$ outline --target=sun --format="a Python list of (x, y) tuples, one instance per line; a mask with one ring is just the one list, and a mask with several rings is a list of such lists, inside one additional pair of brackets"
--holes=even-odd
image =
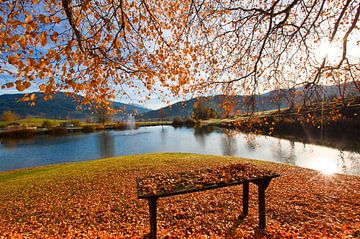
[(316, 56), (317, 60), (321, 61), (325, 58), (326, 58), (328, 62), (334, 64), (340, 61), (342, 56), (342, 45), (338, 43), (334, 42), (330, 42), (329, 40), (324, 38), (324, 39), (321, 40), (320, 43), (316, 49)]

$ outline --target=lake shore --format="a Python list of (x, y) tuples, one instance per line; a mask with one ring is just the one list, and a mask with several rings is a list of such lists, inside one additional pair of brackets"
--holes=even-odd
[[(122, 123), (113, 123), (104, 125), (100, 124), (91, 124), (75, 126), (71, 126), (65, 127), (59, 126), (48, 128), (40, 128), (42, 127), (32, 125), (32, 126), (23, 125), (7, 129), (0, 129), (0, 138), (14, 139), (19, 138), (30, 137), (38, 135), (62, 135), (70, 133), (79, 133), (77, 132), (86, 133), (104, 130), (125, 130), (131, 127), (126, 123), (120, 122)], [(134, 126), (130, 126), (134, 128), (150, 126), (169, 125), (173, 123), (170, 121), (146, 121), (144, 122), (136, 122)]]
[[(358, 129), (360, 129), (360, 121), (356, 120), (352, 120), (352, 126), (345, 129), (341, 127), (347, 123), (341, 120), (335, 125), (331, 124), (324, 126), (323, 130), (319, 127), (292, 121), (280, 121), (275, 124), (268, 123), (263, 119), (262, 123), (257, 122), (252, 125), (245, 120), (244, 119), (240, 121), (235, 119), (210, 119), (208, 120), (204, 120), (198, 123), (201, 127), (217, 127), (250, 134), (267, 135), (274, 137), (308, 144), (319, 145), (355, 152), (359, 152), (360, 133)], [(268, 128), (273, 127), (271, 131)]]
[(149, 232), (148, 219), (148, 206), (146, 201), (136, 199), (136, 177), (148, 175), (159, 172), (175, 172), (239, 162), (251, 162), (263, 168), (278, 172), (282, 176), (273, 180), (267, 190), (267, 231), (262, 233), (257, 230), (257, 190), (255, 185), (250, 185), (250, 215), (240, 222), (237, 218), (241, 212), (241, 203), (242, 187), (232, 187), (189, 195), (166, 198), (159, 201), (158, 224), (159, 236), (198, 238), (216, 237), (221, 238), (294, 238), (298, 237), (327, 238), (348, 238), (360, 236), (360, 219), (358, 215), (360, 208), (360, 177), (347, 175), (325, 175), (313, 170), (292, 166), (232, 157), (189, 154), (163, 153), (117, 157), (77, 163), (73, 163), (18, 170), (0, 173), (0, 234), (5, 237), (54, 237), (58, 238), (71, 237), (113, 237), (134, 237), (141, 238)]

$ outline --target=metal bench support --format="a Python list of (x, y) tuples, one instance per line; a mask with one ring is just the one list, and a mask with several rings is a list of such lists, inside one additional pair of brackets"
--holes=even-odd
[(150, 238), (152, 239), (156, 239), (157, 229), (157, 220), (156, 216), (157, 212), (157, 198), (151, 198), (148, 200), (149, 204), (150, 220)]
[(258, 186), (258, 204), (259, 222), (259, 229), (263, 230), (264, 229), (266, 228), (266, 215), (265, 196), (265, 191), (270, 183), (271, 179), (272, 178), (266, 179), (260, 180), (254, 183)]
[(249, 182), (245, 182), (243, 185), (243, 214), (244, 216), (248, 215), (249, 201)]

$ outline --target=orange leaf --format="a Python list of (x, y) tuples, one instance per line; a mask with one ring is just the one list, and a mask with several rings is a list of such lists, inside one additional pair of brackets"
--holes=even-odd
[(36, 95), (34, 93), (30, 95), (30, 99), (34, 101), (35, 99), (36, 101)]
[(15, 65), (17, 62), (17, 57), (13, 56), (8, 56), (8, 62), (13, 65)]
[(27, 15), (24, 21), (24, 23), (27, 23), (31, 21), (33, 17), (30, 13), (29, 15)]
[(14, 44), (17, 38), (18, 37), (15, 36), (8, 38), (5, 40), (9, 47), (12, 47)]
[(14, 86), (14, 83), (13, 82), (9, 82), (4, 85), (8, 88), (10, 88)]
[(51, 34), (50, 38), (53, 42), (57, 42), (58, 38), (58, 34), (55, 30), (52, 35)]
[(47, 43), (46, 36), (47, 38), (47, 33), (46, 32), (42, 32), (40, 36), (40, 42), (42, 46), (45, 46)]
[(57, 24), (59, 24), (61, 20), (60, 17), (56, 16), (55, 15), (54, 19)]

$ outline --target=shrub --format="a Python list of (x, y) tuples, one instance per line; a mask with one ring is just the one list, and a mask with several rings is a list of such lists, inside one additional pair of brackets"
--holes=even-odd
[(71, 120), (70, 123), (71, 124), (75, 127), (81, 127), (81, 121), (79, 120)]
[(48, 133), (52, 135), (60, 135), (67, 134), (67, 129), (62, 127), (54, 127), (50, 129), (49, 129)]
[(172, 123), (172, 125), (177, 126), (181, 126), (185, 123), (184, 122), (181, 117), (177, 116), (178, 117), (175, 117)]
[(192, 115), (195, 120), (206, 120), (212, 118), (217, 118), (218, 112), (217, 114), (216, 110), (206, 106), (200, 105), (195, 105), (193, 109), (193, 111)]
[(49, 128), (47, 129), (52, 128), (54, 127), (54, 123), (49, 120), (44, 120), (42, 123), (41, 127), (45, 128)]
[(6, 121), (4, 122), (9, 122), (18, 120), (19, 118), (20, 117), (16, 114), (10, 111), (4, 111), (1, 116), (1, 120)]
[(175, 126), (181, 126), (192, 127), (196, 125), (196, 120), (195, 120), (192, 118), (187, 118), (183, 119), (180, 117), (175, 117), (173, 122), (172, 125)]
[(196, 125), (196, 121), (195, 120), (191, 118), (187, 118), (184, 123), (184, 125), (188, 127), (192, 127)]
[(89, 132), (93, 132), (97, 130), (95, 129), (97, 129), (95, 125), (86, 125), (82, 127), (82, 132), (88, 133)]
[(129, 127), (128, 126), (125, 122), (119, 122), (115, 124), (114, 127), (115, 130), (125, 130)]

